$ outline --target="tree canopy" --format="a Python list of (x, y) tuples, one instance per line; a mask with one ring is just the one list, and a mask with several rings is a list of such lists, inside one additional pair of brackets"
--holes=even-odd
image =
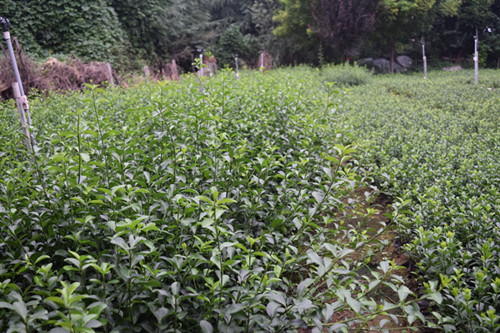
[(143, 64), (161, 64), (174, 58), (188, 70), (198, 48), (209, 50), (219, 59), (219, 66), (232, 65), (235, 53), (248, 64), (255, 64), (260, 50), (265, 48), (280, 64), (317, 63), (322, 59), (328, 62), (337, 62), (369, 56), (375, 57), (417, 52), (420, 38), (424, 37), (429, 44), (428, 50), (437, 58), (466, 59), (471, 55), (476, 28), (480, 36), (480, 57), (483, 64), (497, 65), (500, 57), (500, 42), (498, 36), (500, 29), (500, 4), (494, 0), (150, 0), (146, 1), (100, 0), (77, 1), (63, 0), (4, 0), (0, 5), (0, 15), (9, 18), (13, 25), (12, 34), (17, 37), (26, 51), (38, 58), (75, 55), (88, 60), (108, 61), (125, 68), (138, 68)]

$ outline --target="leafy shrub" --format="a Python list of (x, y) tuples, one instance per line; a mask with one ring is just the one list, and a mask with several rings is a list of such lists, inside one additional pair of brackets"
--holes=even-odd
[(344, 106), (343, 120), (354, 126), (354, 136), (364, 142), (364, 156), (359, 163), (369, 166), (376, 181), (389, 193), (398, 198), (394, 204), (394, 219), (399, 225), (401, 240), (418, 264), (420, 278), (427, 288), (438, 288), (443, 296), (443, 304), (434, 307), (434, 314), (445, 331), (498, 331), (500, 327), (498, 312), (498, 295), (500, 276), (498, 257), (500, 240), (498, 203), (500, 185), (499, 124), (498, 91), (486, 87), (498, 77), (495, 70), (482, 70), (479, 85), (462, 84), (474, 74), (469, 70), (459, 73), (430, 72), (428, 81), (419, 76), (377, 78), (378, 85), (353, 89), (349, 100)]
[[(32, 102), (33, 127), (39, 148), (32, 164), (24, 146), (12, 103), (3, 105), (0, 110), (0, 287), (0, 331), (106, 332), (287, 332), (309, 327), (320, 333), (324, 328), (332, 330), (389, 325), (387, 318), (374, 325), (372, 319), (383, 315), (397, 323), (402, 315), (410, 323), (426, 320), (416, 305), (423, 297), (438, 299), (440, 294), (431, 287), (428, 294), (417, 298), (398, 274), (400, 267), (386, 257), (371, 261), (384, 245), (378, 238), (388, 225), (372, 232), (343, 223), (358, 204), (351, 194), (359, 186), (366, 186), (366, 173), (356, 161), (356, 147), (350, 145), (349, 127), (334, 131), (335, 118), (343, 93), (330, 85), (323, 86), (315, 72), (304, 68), (296, 72), (243, 73), (239, 81), (227, 70), (211, 80), (185, 77), (182, 83), (168, 82), (138, 86), (130, 90), (113, 89), (106, 91), (91, 85), (84, 94), (58, 95)], [(334, 314), (344, 311), (350, 314), (344, 320), (331, 322)], [(391, 289), (391, 301), (383, 297)]]
[(367, 84), (371, 80), (372, 74), (366, 69), (355, 64), (353, 65), (346, 64), (340, 65), (336, 65), (334, 66), (330, 65), (322, 68), (322, 79), (327, 82), (334, 82), (341, 86), (354, 86)]

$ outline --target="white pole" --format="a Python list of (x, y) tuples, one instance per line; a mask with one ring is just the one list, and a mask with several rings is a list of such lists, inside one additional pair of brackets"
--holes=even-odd
[(201, 62), (200, 69), (200, 76), (203, 76), (203, 55), (204, 54), (200, 53), (200, 58)]
[(427, 60), (425, 52), (425, 41), (422, 40), (422, 47), (423, 59), (424, 75), (424, 79), (427, 79)]
[(264, 50), (262, 50), (261, 53), (261, 64), (260, 66), (263, 70), (264, 68)]
[[(10, 23), (8, 19), (0, 16), (0, 23), (3, 27), (3, 35), (7, 45), (8, 51), (11, 61), (12, 67), (16, 81), (13, 85), (13, 93), (19, 92), (19, 97), (16, 98), (16, 103), (21, 106), (25, 115), (25, 119), (27, 119), (27, 125), (32, 127), (32, 122), (29, 107), (28, 101), (24, 91), (20, 75), (18, 68), (16, 59), (11, 40), (10, 33)], [(31, 140), (30, 145), (33, 148), (37, 148), (37, 145), (33, 133), (28, 131)], [(15, 88), (16, 85), (18, 89)]]
[(478, 82), (478, 60), (479, 62), (478, 55), (478, 31), (476, 28), (476, 34), (474, 37), (475, 41), (474, 46), (474, 82), (477, 86)]
[(235, 65), (236, 77), (239, 78), (239, 74), (238, 61), (238, 57), (236, 54), (235, 59)]
[(31, 135), (28, 128), (23, 103), (21, 97), (20, 86), (17, 82), (13, 82), (12, 85), (13, 94), (15, 99), (16, 105), (18, 109), (20, 120), (22, 130), (26, 137), (25, 140), (25, 144), (29, 152), (32, 148), (31, 143)]

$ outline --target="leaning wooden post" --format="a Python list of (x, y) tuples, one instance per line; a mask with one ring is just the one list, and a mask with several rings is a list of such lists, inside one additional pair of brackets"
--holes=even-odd
[(112, 70), (111, 66), (109, 62), (106, 62), (106, 69), (108, 77), (108, 81), (111, 86), (113, 86), (115, 85), (113, 77)]
[(172, 79), (179, 81), (180, 78), (175, 59), (173, 59), (171, 63), (172, 71)]
[(25, 144), (29, 152), (30, 151), (32, 150), (31, 141), (31, 137), (27, 123), (24, 106), (22, 100), (18, 82), (13, 82), (12, 85), (13, 92), (20, 119), (21, 126), (22, 130), (26, 137), (25, 140)]

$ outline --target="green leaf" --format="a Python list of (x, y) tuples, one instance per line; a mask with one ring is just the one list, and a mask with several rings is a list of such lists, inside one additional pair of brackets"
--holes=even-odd
[(101, 302), (96, 302), (91, 304), (87, 307), (87, 310), (90, 315), (91, 314), (95, 315), (99, 315), (101, 314), (103, 310), (107, 308), (107, 306), (105, 303)]
[(387, 273), (389, 271), (390, 263), (387, 261), (381, 261), (379, 265), (381, 270), (382, 270), (383, 273)]
[(200, 322), (200, 327), (203, 333), (213, 333), (213, 328), (211, 324), (208, 321), (202, 320)]
[(225, 198), (217, 201), (217, 205), (221, 205), (233, 203), (234, 203), (238, 202), (234, 200), (229, 198)]
[(49, 333), (70, 333), (70, 331), (64, 328), (58, 327), (56, 328), (54, 328), (49, 331)]
[(314, 263), (320, 266), (322, 266), (324, 265), (323, 260), (316, 252), (311, 251), (307, 253), (308, 258)]
[(89, 154), (85, 153), (80, 153), (80, 156), (82, 160), (86, 163), (90, 161), (90, 158)]
[(282, 308), (280, 306), (280, 304), (270, 301), (266, 307), (266, 313), (267, 313), (269, 317), (273, 318), (276, 314), (278, 310), (278, 309)]
[(429, 294), (425, 295), (425, 297), (434, 301), (438, 304), (441, 304), (443, 300), (442, 294), (440, 293), (441, 292), (435, 291)]
[(295, 309), (300, 310), (308, 310), (314, 307), (313, 303), (308, 299), (301, 299), (299, 303), (294, 306)]
[(89, 320), (85, 325), (85, 327), (90, 328), (98, 328), (103, 326), (103, 325), (100, 321), (93, 319), (91, 320)]
[(71, 200), (73, 200), (82, 203), (80, 204), (85, 204), (85, 202), (82, 198), (78, 197), (72, 197)]
[(129, 252), (131, 248), (130, 247), (125, 241), (124, 239), (120, 237), (117, 237), (111, 240), (111, 244), (117, 245), (118, 246), (127, 252)]
[(53, 296), (52, 296), (45, 298), (46, 301), (50, 301), (55, 303), (60, 306), (63, 307), (65, 306), (65, 303), (63, 299), (59, 297)]
[(180, 290), (180, 283), (176, 281), (177, 282), (173, 282), (171, 285), (172, 292), (174, 295), (178, 295)]
[(308, 288), (314, 281), (314, 279), (310, 278), (306, 278), (306, 279), (299, 283), (299, 284), (297, 287), (297, 296), (301, 297), (304, 293), (307, 287)]
[(347, 303), (355, 313), (359, 314), (360, 312), (361, 306), (360, 302), (354, 299), (350, 296), (346, 296), (346, 301)]
[(0, 302), (0, 308), (6, 308), (4, 309), (14, 310), (13, 307), (14, 306), (9, 303), (4, 302)]
[(160, 307), (162, 308), (158, 308), (154, 313), (155, 316), (159, 324), (166, 316), (167, 316), (169, 311), (164, 307)]
[(413, 293), (409, 288), (404, 285), (403, 285), (398, 288), (398, 295), (401, 302), (402, 302), (406, 299), (408, 295), (413, 294)]

